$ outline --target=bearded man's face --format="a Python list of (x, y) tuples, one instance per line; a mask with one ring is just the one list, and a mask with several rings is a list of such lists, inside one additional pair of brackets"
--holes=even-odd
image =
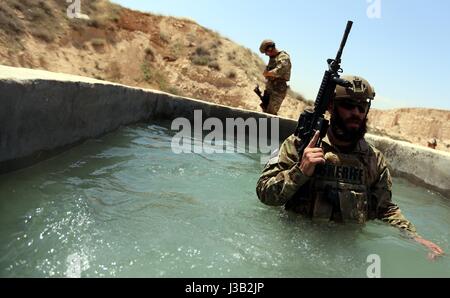
[(364, 135), (367, 131), (367, 115), (369, 108), (369, 104), (367, 103), (355, 104), (351, 102), (344, 100), (335, 101), (334, 108), (331, 117), (331, 127), (334, 136), (338, 139), (342, 141), (348, 142), (355, 143), (365, 136)]

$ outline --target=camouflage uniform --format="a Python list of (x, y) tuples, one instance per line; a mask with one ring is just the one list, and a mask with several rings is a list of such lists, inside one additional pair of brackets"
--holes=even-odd
[(283, 143), (277, 156), (273, 157), (266, 166), (257, 184), (257, 193), (260, 200), (267, 205), (276, 206), (284, 205), (286, 210), (293, 211), (315, 219), (322, 219), (326, 221), (363, 223), (372, 219), (380, 219), (392, 225), (407, 231), (412, 235), (417, 235), (415, 227), (402, 214), (398, 206), (391, 199), (392, 180), (385, 159), (381, 152), (370, 145), (363, 139), (358, 142), (354, 150), (349, 153), (342, 153), (330, 143), (328, 137), (324, 137), (322, 145), (324, 151), (326, 163), (316, 168), (316, 175), (310, 178), (302, 174), (299, 167), (301, 159), (297, 151), (297, 147), (300, 140), (292, 135)]
[(264, 112), (276, 115), (278, 112), (284, 99), (286, 96), (288, 88), (287, 81), (291, 80), (290, 79), (291, 73), (291, 64), (289, 55), (285, 51), (280, 51), (277, 56), (270, 58), (269, 63), (266, 69), (271, 72), (276, 76), (273, 78), (269, 78), (266, 83), (266, 92), (270, 95), (270, 100), (267, 108)]

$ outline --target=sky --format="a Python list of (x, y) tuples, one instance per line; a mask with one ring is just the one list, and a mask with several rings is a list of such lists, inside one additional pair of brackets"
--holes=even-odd
[[(178, 17), (185, 17), (195, 20), (198, 24), (213, 30), (250, 49), (259, 54), (258, 48), (262, 40), (269, 38), (275, 41), (279, 49), (287, 51), (291, 56), (293, 67), (290, 85), (296, 91), (313, 100), (315, 99), (323, 74), (327, 67), (326, 60), (335, 57), (348, 19), (354, 22), (342, 59), (342, 66), (345, 74), (352, 74), (364, 77), (374, 86), (377, 94), (372, 106), (382, 109), (408, 107), (424, 107), (450, 110), (450, 90), (446, 89), (450, 84), (450, 0), (307, 0), (118, 0), (112, 1), (126, 7), (143, 11)], [(260, 55), (266, 63), (267, 57)]]

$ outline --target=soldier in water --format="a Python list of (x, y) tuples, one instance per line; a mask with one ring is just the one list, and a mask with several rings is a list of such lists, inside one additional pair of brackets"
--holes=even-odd
[(366, 80), (357, 76), (341, 76), (351, 83), (351, 87), (336, 86), (335, 95), (328, 108), (331, 115), (330, 126), (320, 148), (314, 147), (319, 137), (318, 131), (304, 151), (299, 154), (298, 149), (302, 141), (294, 135), (290, 136), (282, 145), (278, 153), (270, 159), (257, 183), (257, 194), (262, 203), (273, 206), (284, 206), (286, 210), (295, 212), (310, 218), (336, 222), (352, 222), (363, 223), (369, 220), (379, 219), (406, 232), (411, 238), (429, 248), (433, 257), (443, 254), (443, 250), (435, 244), (421, 237), (412, 223), (406, 219), (392, 199), (392, 185), (391, 176), (383, 154), (365, 141), (367, 118), (371, 103), (375, 96), (374, 90)]

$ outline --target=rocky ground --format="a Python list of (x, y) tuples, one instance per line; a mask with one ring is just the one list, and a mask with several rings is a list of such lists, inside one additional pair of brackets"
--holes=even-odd
[[(246, 109), (259, 110), (259, 100), (253, 92), (255, 84), (264, 85), (262, 74), (265, 62), (251, 50), (243, 47), (213, 31), (199, 25), (193, 20), (162, 16), (130, 10), (103, 0), (83, 2), (83, 13), (89, 15), (89, 19), (69, 19), (66, 14), (67, 8), (65, 1), (49, 0), (3, 0), (0, 4), (0, 64), (11, 66), (33, 68), (78, 75), (116, 82), (126, 85), (157, 89), (175, 94)], [(450, 111), (445, 111), (422, 109), (401, 109), (387, 111), (373, 110), (370, 115), (370, 128), (372, 132), (423, 145), (430, 137), (438, 138), (438, 149), (450, 151), (450, 132), (449, 125)], [(281, 116), (296, 119), (306, 106), (312, 104), (297, 93), (291, 90), (280, 111)]]

